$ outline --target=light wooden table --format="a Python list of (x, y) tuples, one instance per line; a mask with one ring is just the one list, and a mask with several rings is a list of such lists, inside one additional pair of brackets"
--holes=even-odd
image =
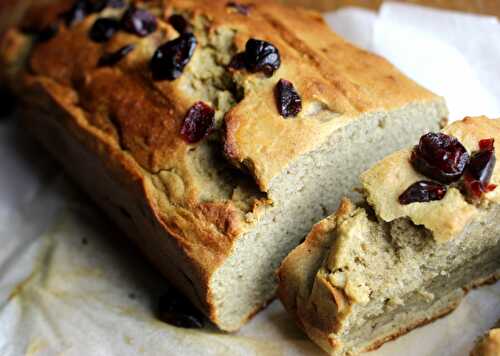
[[(500, 17), (500, 0), (392, 0), (400, 2), (412, 3), (440, 8), (457, 10), (474, 13), (494, 15), (495, 16)], [(329, 11), (337, 9), (344, 6), (358, 6), (372, 9), (376, 9), (382, 4), (383, 0), (279, 0), (284, 3), (313, 8), (320, 11)]]

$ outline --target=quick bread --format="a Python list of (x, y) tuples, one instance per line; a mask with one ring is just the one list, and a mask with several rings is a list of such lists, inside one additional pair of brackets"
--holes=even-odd
[(21, 26), (4, 34), (1, 44), (2, 76), (22, 98), (25, 126), (64, 166), (67, 171), (119, 225), (165, 275), (222, 330), (235, 331), (275, 296), (277, 285), (275, 271), (287, 253), (299, 243), (314, 223), (334, 211), (343, 195), (354, 197), (352, 189), (360, 173), (385, 155), (417, 139), (422, 133), (437, 129), (448, 114), (443, 99), (422, 88), (383, 59), (346, 42), (330, 31), (318, 13), (262, 1), (241, 4), (219, 0), (201, 2), (192, 0), (135, 1), (133, 6), (124, 1), (80, 1), (63, 1), (43, 10), (35, 8)]
[[(431, 134), (423, 136), (418, 146), (391, 154), (361, 175), (361, 182), (367, 200), (356, 205), (347, 199), (343, 200), (337, 212), (315, 225), (304, 242), (285, 259), (279, 271), (279, 295), (285, 307), (297, 320), (309, 337), (331, 355), (355, 355), (378, 347), (385, 342), (448, 313), (456, 307), (469, 289), (500, 278), (500, 189), (495, 188), (500, 184), (500, 164), (495, 164), (498, 155), (493, 142), (500, 142), (500, 121), (480, 117), (466, 119), (451, 124), (440, 134)], [(433, 179), (422, 173), (422, 151), (429, 166), (440, 167)], [(455, 170), (462, 172), (451, 182), (443, 183), (443, 171), (449, 173)], [(467, 161), (465, 165), (460, 164), (462, 157)]]

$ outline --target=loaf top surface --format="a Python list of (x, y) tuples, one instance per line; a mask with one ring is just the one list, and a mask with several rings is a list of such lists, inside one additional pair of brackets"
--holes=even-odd
[[(398, 108), (415, 101), (437, 100), (436, 96), (409, 80), (384, 59), (353, 46), (332, 33), (317, 13), (278, 5), (265, 1), (253, 1), (246, 15), (235, 10), (224, 0), (206, 2), (183, 0), (138, 2), (139, 6), (147, 9), (158, 17), (158, 30), (145, 37), (139, 37), (121, 30), (105, 43), (97, 43), (89, 39), (89, 30), (98, 17), (120, 17), (124, 10), (108, 8), (99, 13), (90, 14), (82, 21), (70, 27), (60, 26), (58, 35), (46, 42), (36, 45), (30, 59), (31, 73), (71, 88), (77, 93), (79, 104), (87, 110), (95, 126), (109, 132), (115, 132), (115, 136), (143, 167), (149, 171), (172, 170), (195, 145), (187, 143), (178, 135), (186, 113), (198, 99), (216, 108), (217, 130), (208, 138), (224, 141), (224, 154), (237, 164), (250, 170), (261, 190), (267, 191), (272, 179), (298, 156), (317, 147), (333, 132), (365, 112)], [(172, 13), (180, 13), (189, 21), (198, 43), (193, 56), (178, 79), (156, 81), (150, 76), (149, 61), (160, 44), (180, 36), (167, 20)], [(245, 70), (228, 70), (227, 65), (235, 54), (244, 51), (246, 42), (250, 37), (267, 41), (279, 49), (281, 65), (270, 78), (262, 73), (251, 73)], [(303, 108), (296, 118), (284, 118), (278, 113), (274, 92), (278, 79), (290, 80), (301, 96)], [(29, 11), (31, 21), (39, 25), (53, 22), (61, 10), (71, 6), (72, 1), (62, 1), (48, 9)], [(131, 43), (136, 48), (114, 66), (100, 68), (96, 64), (101, 56)]]
[[(415, 224), (424, 226), (432, 232), (437, 242), (445, 242), (459, 235), (472, 219), (479, 213), (479, 209), (490, 204), (500, 204), (500, 189), (496, 189), (483, 195), (479, 201), (470, 202), (460, 190), (459, 186), (451, 185), (442, 200), (404, 205), (398, 201), (398, 197), (410, 186), (417, 181), (428, 180), (428, 178), (414, 169), (410, 162), (412, 147), (395, 153), (387, 157), (362, 174), (361, 179), (368, 201), (372, 206), (379, 217), (385, 221), (391, 221), (404, 217), (410, 218)], [(494, 138), (497, 146), (500, 141), (500, 120), (483, 117), (468, 118), (449, 124), (443, 132), (458, 139), (469, 153), (477, 151), (480, 140)], [(496, 163), (490, 182), (498, 186), (500, 182), (500, 165)], [(499, 155), (498, 150), (494, 150), (498, 162)]]

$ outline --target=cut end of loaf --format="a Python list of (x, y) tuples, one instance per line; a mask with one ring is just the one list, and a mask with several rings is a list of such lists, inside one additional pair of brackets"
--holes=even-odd
[(217, 316), (217, 323), (225, 330), (236, 330), (254, 313), (274, 297), (277, 288), (276, 271), (283, 259), (304, 237), (315, 223), (335, 210), (342, 196), (347, 195), (353, 198), (359, 198), (353, 189), (358, 183), (357, 178), (359, 174), (385, 155), (406, 145), (409, 140), (415, 140), (426, 131), (439, 129), (439, 122), (446, 112), (441, 100), (431, 103), (415, 103), (398, 110), (390, 111), (386, 113), (376, 112), (365, 115), (332, 135), (327, 142), (316, 150), (299, 158), (284, 172), (272, 182), (272, 188), (269, 194), (275, 205), (266, 208), (262, 216), (253, 229), (242, 236), (236, 241), (229, 257), (212, 276), (210, 287)]

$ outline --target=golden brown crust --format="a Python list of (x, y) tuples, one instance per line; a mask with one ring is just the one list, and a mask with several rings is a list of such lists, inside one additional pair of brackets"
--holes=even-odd
[[(301, 297), (298, 293), (300, 288), (305, 287), (306, 273), (310, 266), (298, 261), (305, 261), (310, 262), (321, 259), (322, 253), (329, 249), (330, 243), (328, 232), (333, 230), (339, 220), (344, 219), (350, 215), (354, 209), (353, 203), (349, 199), (343, 198), (335, 215), (333, 215), (315, 224), (305, 239), (303, 243), (296, 247), (283, 261), (277, 273), (278, 277), (282, 283), (279, 286), (284, 287), (278, 291), (283, 294), (279, 296), (285, 303), (287, 308), (294, 311), (297, 307), (297, 298)], [(300, 283), (295, 283), (296, 279)], [(295, 288), (288, 288), (292, 286)]]
[[(154, 188), (150, 179), (130, 156), (116, 147), (112, 142), (100, 139), (98, 132), (87, 126), (79, 126), (78, 114), (63, 105), (54, 106), (53, 99), (43, 88), (35, 86), (30, 94), (38, 102), (36, 106), (26, 107), (23, 115), (27, 128), (43, 143), (46, 148), (60, 160), (75, 180), (88, 190), (92, 189), (95, 193), (91, 197), (137, 242), (141, 241), (138, 245), (156, 264), (164, 274), (202, 309), (210, 312), (210, 306), (206, 304), (208, 299), (206, 287), (208, 277), (196, 259), (191, 258), (187, 253), (189, 250), (182, 247), (182, 240), (175, 236), (167, 239), (166, 228), (159, 214)], [(148, 222), (139, 227), (134, 221), (144, 221)], [(141, 240), (145, 234), (155, 238)], [(95, 155), (98, 151), (102, 155)], [(89, 176), (88, 171), (94, 173)]]
[[(293, 250), (285, 259), (278, 270), (279, 284), (278, 295), (286, 310), (295, 317), (299, 324), (304, 328), (306, 323), (323, 325), (323, 328), (316, 328), (317, 332), (334, 328), (335, 319), (330, 317), (331, 313), (325, 313), (325, 308), (335, 313), (339, 310), (347, 311), (348, 307), (344, 294), (339, 290), (333, 287), (328, 282), (314, 281), (315, 284), (321, 283), (323, 288), (313, 285), (312, 281), (328, 252), (333, 238), (331, 232), (338, 223), (351, 216), (355, 208), (351, 201), (344, 198), (335, 214), (321, 221), (314, 226), (303, 243)], [(308, 300), (324, 300), (319, 296), (311, 296), (312, 291), (320, 292), (325, 290), (326, 302), (319, 305), (312, 305)]]

